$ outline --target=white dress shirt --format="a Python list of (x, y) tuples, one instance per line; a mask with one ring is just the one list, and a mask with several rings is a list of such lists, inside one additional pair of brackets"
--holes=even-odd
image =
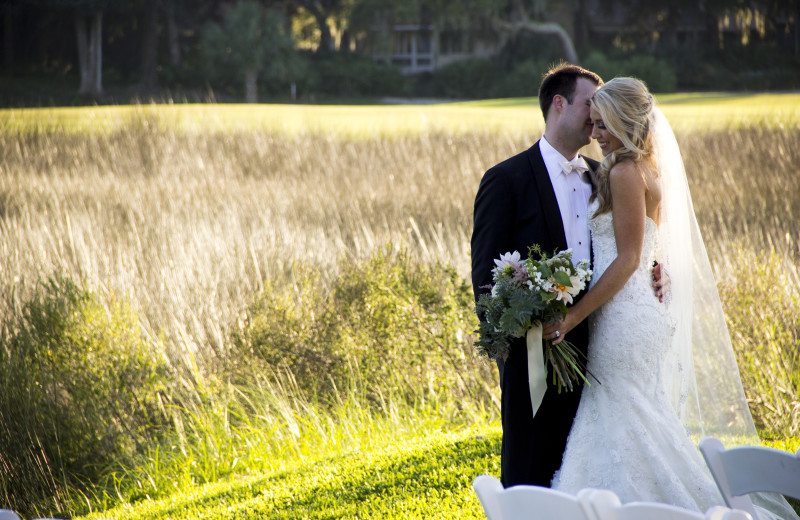
[[(572, 259), (574, 264), (583, 259), (590, 260), (590, 233), (588, 223), (588, 202), (591, 195), (592, 188), (588, 178), (588, 173), (579, 174), (575, 172), (566, 175), (561, 163), (568, 160), (559, 152), (542, 136), (539, 146), (544, 162), (549, 174), (555, 193), (560, 211), (568, 246), (573, 252)], [(585, 166), (585, 161), (580, 159)]]

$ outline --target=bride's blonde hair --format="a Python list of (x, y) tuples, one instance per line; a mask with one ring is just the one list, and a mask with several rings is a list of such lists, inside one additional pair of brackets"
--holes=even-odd
[(645, 179), (643, 167), (651, 167), (655, 170), (652, 134), (654, 107), (654, 102), (644, 83), (634, 78), (620, 77), (606, 83), (596, 91), (591, 101), (592, 106), (600, 115), (606, 129), (621, 141), (622, 146), (605, 157), (595, 173), (596, 191), (592, 198), (596, 197), (600, 200), (597, 215), (611, 210), (611, 195), (609, 173), (614, 165), (625, 160), (634, 161)]

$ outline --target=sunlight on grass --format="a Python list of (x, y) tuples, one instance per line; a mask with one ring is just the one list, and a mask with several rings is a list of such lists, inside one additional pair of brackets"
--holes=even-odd
[(430, 431), (427, 435), (398, 435), (391, 438), (383, 446), (370, 449), (357, 449), (337, 457), (311, 457), (287, 470), (267, 471), (232, 478), (187, 490), (159, 500), (147, 500), (83, 517), (87, 520), (109, 518), (118, 520), (151, 519), (235, 518), (250, 519), (394, 518), (483, 519), (483, 512), (471, 486), (472, 479), (481, 474), (499, 474), (500, 433), (497, 427), (482, 426), (453, 432)]
[[(256, 130), (295, 135), (302, 133), (331, 133), (339, 136), (362, 137), (421, 134), (435, 132), (462, 134), (473, 132), (503, 132), (537, 134), (543, 131), (543, 120), (536, 98), (513, 98), (430, 105), (323, 106), (303, 105), (252, 105), (230, 104), (207, 105), (189, 104), (13, 109), (0, 109), (0, 131), (11, 133), (45, 132), (58, 130), (70, 133), (106, 133), (118, 131), (134, 122), (191, 134), (198, 132), (243, 132)], [(701, 94), (669, 94), (658, 96), (659, 103), (677, 131), (704, 131), (728, 128), (764, 126), (781, 128), (800, 125), (800, 94), (734, 94), (705, 93)]]
[[(137, 459), (103, 469), (109, 480), (76, 490), (79, 508), (159, 497), (159, 505), (193, 496), (197, 484), (221, 481), (257, 482), (261, 499), (243, 486), (232, 492), (257, 508), (267, 507), (270, 486), (286, 483), (314, 490), (313, 461), (370, 452), (396, 438), (412, 444), (424, 436), (455, 433), (471, 422), (493, 428), (499, 410), (495, 368), (471, 358), (471, 321), (456, 324), (451, 338), (442, 315), (421, 313), (435, 308), (442, 291), (423, 287), (415, 301), (374, 274), (363, 275), (374, 284), (355, 285), (338, 300), (365, 303), (362, 314), (341, 306), (341, 327), (327, 331), (331, 345), (319, 345), (325, 309), (314, 304), (343, 289), (339, 277), (383, 249), (409, 252), (403, 263), (412, 266), (446, 265), (456, 281), (468, 280), (473, 202), (482, 174), (492, 165), (531, 146), (542, 130), (541, 114), (533, 98), (424, 106), (155, 105), (0, 111), (0, 319), (0, 340), (11, 336), (21, 310), (39, 282), (58, 275), (74, 280), (105, 304), (116, 299), (129, 303), (147, 339), (162, 347), (176, 376), (169, 443), (143, 447)], [(710, 94), (661, 96), (661, 103), (676, 128), (699, 221), (720, 287), (748, 399), (760, 429), (775, 443), (800, 433), (800, 405), (797, 401), (800, 317), (800, 177), (794, 173), (800, 160), (800, 96)], [(406, 376), (418, 390), (413, 407), (403, 406), (394, 379), (348, 402), (350, 388), (342, 390), (341, 407), (323, 408), (320, 395), (299, 383), (333, 381), (334, 369), (351, 370), (356, 380), (367, 371), (330, 356), (335, 339), (345, 349), (402, 347), (390, 364), (372, 366)], [(285, 352), (281, 367), (300, 374), (301, 354), (310, 360), (303, 380), (282, 390), (248, 381), (245, 376), (268, 373), (246, 356), (265, 346)], [(394, 496), (371, 499), (370, 477), (360, 476), (358, 497), (383, 512), (391, 505), (410, 512), (448, 499), (438, 487), (430, 496), (406, 497), (397, 483), (382, 481)], [(427, 373), (411, 349), (437, 349), (452, 380)], [(330, 478), (352, 471), (351, 461), (336, 469), (328, 462)], [(268, 289), (277, 287), (285, 307), (271, 305)], [(396, 328), (374, 326), (381, 321), (409, 331), (402, 346)], [(394, 454), (365, 456), (374, 467)], [(369, 515), (347, 501), (347, 514)], [(247, 327), (261, 319), (284, 326)], [(333, 503), (337, 491), (324, 490), (323, 499)], [(292, 468), (302, 466), (303, 476), (293, 482)], [(470, 312), (470, 303), (443, 304)], [(309, 284), (304, 277), (312, 266), (317, 276)], [(277, 501), (289, 503), (285, 490)]]
[(105, 134), (121, 130), (133, 122), (142, 122), (155, 128), (167, 128), (180, 133), (235, 132), (263, 131), (289, 135), (308, 133), (334, 134), (340, 137), (365, 137), (405, 135), (435, 132), (458, 134), (483, 131), (496, 132), (504, 129), (529, 132), (540, 129), (543, 123), (537, 109), (522, 108), (488, 110), (484, 108), (444, 105), (346, 106), (272, 105), (186, 105), (151, 105), (107, 107), (12, 109), (0, 110), (0, 130), (7, 133), (22, 133), (60, 131), (76, 134)]

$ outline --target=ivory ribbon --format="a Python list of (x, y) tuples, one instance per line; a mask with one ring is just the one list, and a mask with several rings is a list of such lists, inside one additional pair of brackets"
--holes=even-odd
[(538, 324), (528, 330), (526, 336), (527, 350), (529, 390), (533, 414), (534, 417), (541, 403), (546, 390), (546, 369), (543, 356), (542, 333), (542, 325)]

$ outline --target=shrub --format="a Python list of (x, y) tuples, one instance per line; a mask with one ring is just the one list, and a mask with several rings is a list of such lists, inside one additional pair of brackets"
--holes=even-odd
[(437, 69), (433, 74), (433, 82), (436, 95), (451, 98), (461, 98), (472, 99), (492, 97), (494, 85), (500, 75), (497, 65), (488, 59), (475, 59), (455, 62)]
[(673, 68), (665, 61), (649, 55), (634, 55), (618, 59), (610, 58), (601, 52), (595, 51), (588, 54), (582, 65), (598, 74), (606, 81), (619, 76), (631, 76), (642, 80), (652, 92), (663, 93), (674, 92), (677, 86), (677, 76)]
[(98, 476), (107, 464), (130, 457), (156, 438), (165, 420), (161, 397), (167, 385), (167, 366), (162, 355), (145, 338), (132, 311), (114, 298), (106, 308), (94, 296), (67, 279), (52, 279), (22, 306), (21, 316), (4, 325), (3, 347), (0, 356), (0, 446), (3, 470), (0, 474), (0, 492), (6, 505), (26, 513), (41, 507), (49, 511), (64, 511), (67, 488), (79, 489)]
[(495, 97), (523, 97), (536, 96), (543, 74), (547, 71), (547, 67), (544, 63), (532, 60), (528, 60), (517, 65), (511, 73), (502, 77), (495, 90)]
[[(319, 284), (313, 273), (305, 275), (292, 290), (267, 289), (246, 313), (241, 331), (234, 336), (235, 353), (231, 357), (251, 366), (260, 364), (266, 370), (281, 370), (293, 374), (301, 390), (308, 395), (330, 404), (337, 399), (337, 391), (353, 389), (355, 383), (366, 392), (367, 399), (378, 401), (389, 395), (409, 400), (441, 396), (457, 401), (466, 394), (488, 398), (494, 368), (476, 359), (470, 336), (477, 325), (471, 288), (451, 268), (438, 265), (414, 265), (404, 253), (393, 254), (387, 251), (375, 255), (366, 262), (345, 267), (329, 294), (323, 296), (318, 290)], [(242, 375), (247, 369), (235, 371)]]
[(784, 52), (774, 39), (750, 41), (746, 46), (736, 41), (726, 41), (724, 49), (709, 47), (695, 49), (683, 48), (670, 49), (664, 56), (680, 71), (680, 88), (688, 90), (738, 90), (751, 91), (796, 89), (800, 84), (800, 75), (795, 56), (791, 53)]
[(393, 95), (406, 95), (409, 90), (409, 82), (396, 67), (375, 63), (372, 58), (348, 52), (332, 52), (308, 55), (311, 66), (306, 69), (307, 76), (298, 81), (298, 85), (306, 85), (315, 93), (323, 95), (354, 98), (363, 96), (368, 97), (375, 97)]
[(685, 90), (729, 90), (738, 86), (731, 84), (731, 78), (724, 65), (716, 54), (703, 49), (676, 48), (664, 57), (673, 65), (674, 70), (680, 70), (679, 87)]

